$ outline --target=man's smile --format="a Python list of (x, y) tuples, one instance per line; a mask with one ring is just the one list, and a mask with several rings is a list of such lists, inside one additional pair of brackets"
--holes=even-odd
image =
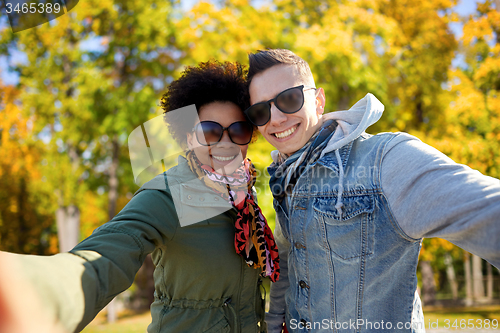
[(299, 123), (286, 130), (285, 131), (272, 133), (275, 137), (279, 139), (283, 139), (287, 138), (293, 134), (299, 126), (301, 124)]

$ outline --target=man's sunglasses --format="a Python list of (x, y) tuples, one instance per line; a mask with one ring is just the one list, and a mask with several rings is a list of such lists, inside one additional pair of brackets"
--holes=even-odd
[(196, 124), (193, 130), (199, 143), (204, 146), (209, 146), (217, 144), (221, 139), (223, 135), (223, 132), (227, 130), (230, 140), (237, 145), (247, 145), (251, 140), (253, 132), (253, 126), (249, 122), (245, 121), (234, 122), (228, 127), (224, 127), (217, 122), (209, 121), (203, 121), (197, 124)]
[(290, 88), (285, 90), (278, 94), (275, 98), (271, 99), (266, 102), (261, 102), (254, 104), (244, 111), (245, 114), (252, 123), (257, 126), (262, 126), (269, 122), (271, 115), (271, 102), (273, 102), (280, 111), (287, 114), (292, 114), (298, 112), (302, 107), (304, 103), (304, 95), (303, 91), (312, 89), (316, 89), (315, 87), (303, 85)]

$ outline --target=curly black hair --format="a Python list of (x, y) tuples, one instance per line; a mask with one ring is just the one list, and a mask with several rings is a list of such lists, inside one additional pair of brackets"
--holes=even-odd
[[(202, 62), (196, 67), (189, 66), (182, 73), (180, 78), (172, 82), (164, 94), (161, 99), (160, 105), (164, 113), (164, 119), (168, 126), (171, 134), (174, 138), (182, 147), (186, 147), (186, 133), (190, 132), (194, 124), (195, 120), (194, 115), (187, 113), (169, 112), (190, 105), (195, 104), (198, 114), (201, 107), (212, 102), (231, 102), (238, 106), (242, 111), (250, 106), (248, 88), (246, 84), (247, 69), (242, 65), (236, 62), (220, 62), (212, 60), (206, 62)], [(255, 127), (253, 140), (258, 133)]]

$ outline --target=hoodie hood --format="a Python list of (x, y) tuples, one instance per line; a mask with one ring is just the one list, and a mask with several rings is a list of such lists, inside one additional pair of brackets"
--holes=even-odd
[(338, 124), (334, 134), (323, 151), (320, 158), (329, 152), (339, 149), (357, 138), (370, 126), (377, 122), (381, 117), (384, 110), (384, 106), (373, 94), (369, 93), (349, 109), (350, 110), (332, 112), (323, 116), (323, 120), (334, 119)]
[[(322, 121), (330, 119), (335, 120), (338, 124), (334, 134), (321, 154), (320, 158), (324, 156), (327, 153), (338, 149), (349, 143), (357, 138), (370, 126), (377, 122), (381, 117), (384, 110), (384, 106), (373, 94), (369, 93), (357, 102), (348, 110), (338, 111), (332, 112), (322, 116)], [(280, 159), (280, 154), (278, 150), (271, 151), (271, 156), (274, 162), (278, 163)]]

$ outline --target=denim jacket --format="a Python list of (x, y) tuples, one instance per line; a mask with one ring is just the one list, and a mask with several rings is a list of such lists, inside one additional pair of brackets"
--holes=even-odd
[(458, 246), (487, 260), (496, 267), (500, 267), (500, 181), (453, 161), (443, 154), (412, 136), (404, 133), (384, 133), (373, 136), (364, 131), (381, 117), (384, 107), (373, 95), (368, 94), (349, 110), (329, 113), (322, 119), (335, 119), (339, 125), (317, 161), (307, 166), (281, 205), (274, 203), (277, 219), (275, 237), (280, 253), (280, 281), (271, 285), (270, 309), (266, 316), (269, 333), (279, 333), (284, 320), (290, 332), (425, 332), (420, 299), (416, 292), (417, 284), (416, 270), (422, 237), (438, 237), (446, 239)]
[[(403, 325), (402, 330), (424, 324), (418, 296), (415, 292), (417, 287), (416, 270), (421, 241), (407, 236), (394, 220), (380, 187), (379, 173), (377, 167), (381, 162), (382, 151), (392, 135), (370, 136), (365, 134), (339, 150), (345, 172), (342, 216), (336, 209), (339, 167), (334, 152), (325, 155), (302, 174), (288, 199), (288, 209), (275, 204), (279, 226), (276, 231), (280, 253), (286, 252), (287, 258), (282, 258), (282, 262), (288, 261), (288, 280), (291, 287), (286, 291), (286, 320), (288, 329), (293, 332), (322, 331), (363, 332), (372, 327)], [(390, 307), (380, 307), (379, 303), (390, 304)]]
[(426, 332), (419, 296), (416, 292), (417, 284), (416, 270), (422, 237), (442, 237), (486, 259), (498, 267), (500, 254), (498, 217), (500, 213), (500, 181), (455, 163), (410, 135), (385, 133), (374, 136), (365, 133), (339, 150), (343, 171), (342, 214), (335, 208), (338, 198), (340, 168), (335, 152), (329, 152), (306, 168), (282, 206), (274, 203), (277, 216), (275, 235), (281, 258), (281, 279), (271, 287), (271, 306), (266, 318), (269, 332), (278, 332), (284, 315), (290, 332), (373, 332), (394, 330), (398, 332)]

